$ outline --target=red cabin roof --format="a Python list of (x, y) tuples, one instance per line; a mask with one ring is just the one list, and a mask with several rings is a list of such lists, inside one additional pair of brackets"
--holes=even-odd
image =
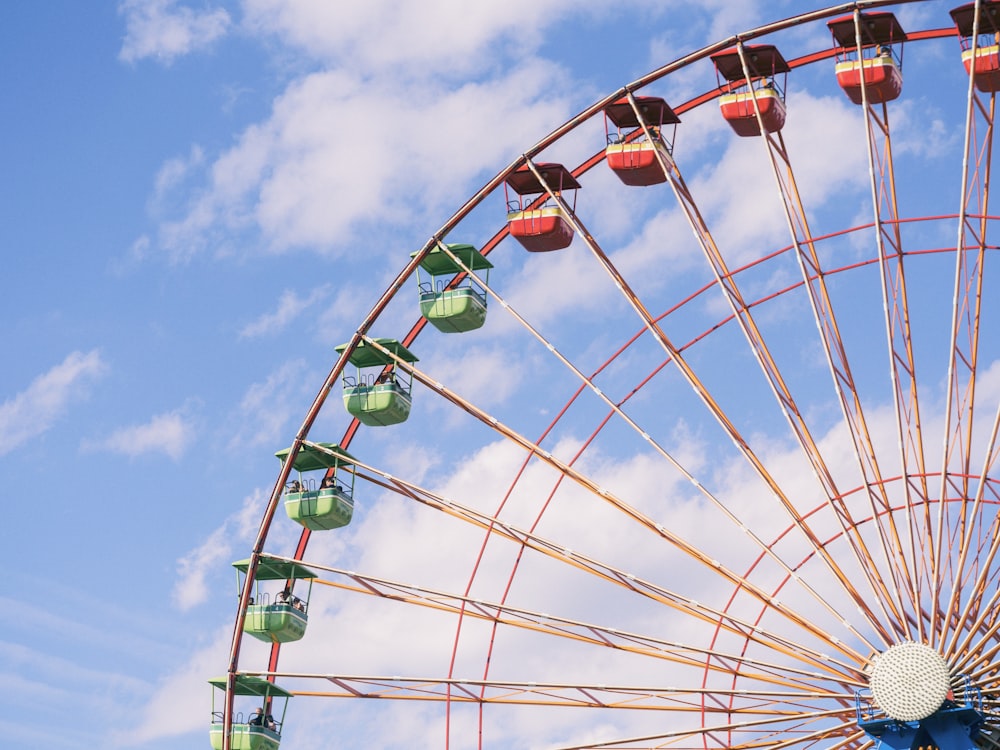
[[(635, 101), (647, 124), (656, 126), (667, 124), (676, 124), (681, 121), (663, 98), (650, 96), (635, 97)], [(639, 127), (639, 122), (631, 105), (626, 97), (622, 97), (604, 108), (605, 116), (619, 128), (634, 128)]]
[[(769, 77), (779, 73), (787, 73), (791, 68), (774, 45), (744, 45), (744, 52), (751, 77)], [(738, 51), (734, 48), (710, 56), (721, 76), (732, 82), (744, 80), (744, 74)]]
[[(995, 0), (984, 0), (981, 4), (982, 12), (980, 16), (979, 29), (980, 33), (992, 34), (1000, 32), (1000, 3)], [(975, 15), (975, 2), (966, 4), (949, 11), (961, 36), (968, 37), (973, 34)]]
[[(893, 13), (889, 12), (860, 13), (860, 27), (863, 47), (898, 43), (906, 40), (906, 34)], [(857, 46), (854, 17), (852, 14), (831, 20), (827, 24), (837, 44), (843, 47), (853, 48)]]
[[(551, 163), (539, 163), (534, 166), (553, 191), (558, 191), (581, 188), (580, 185), (570, 171), (563, 164)], [(508, 186), (520, 195), (525, 195), (547, 192), (536, 176), (525, 163), (507, 177), (506, 182)]]

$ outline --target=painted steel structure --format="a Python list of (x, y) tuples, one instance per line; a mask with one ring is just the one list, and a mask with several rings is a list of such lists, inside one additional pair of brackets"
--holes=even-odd
[[(869, 1), (835, 5), (748, 31), (688, 54), (609, 94), (538, 142), (484, 185), (410, 259), (359, 323), (320, 388), (284, 458), (248, 561), (230, 652), (222, 744), (228, 750), (235, 690), (247, 676), (277, 681), (296, 696), (431, 702), (442, 705), (445, 747), (489, 746), (489, 713), (513, 706), (657, 716), (662, 728), (585, 740), (566, 738), (571, 748), (731, 748), (1000, 747), (1000, 624), (993, 614), (1000, 599), (1000, 485), (995, 464), (1000, 452), (1000, 413), (989, 370), (1000, 357), (995, 279), (988, 272), (996, 219), (988, 210), (995, 95), (988, 66), (998, 4), (978, 0), (922, 29), (904, 28), (890, 13), (941, 3)], [(274, 518), (299, 451), (323, 451), (310, 432), (344, 371), (361, 354), (414, 382), (413, 405), (431, 397), (518, 450), (524, 459), (493, 510), (450, 497), (386, 471), (352, 448), (352, 471), (368, 496), (388, 491), (478, 531), (482, 540), (461, 590), (443, 590), (349, 570), (309, 558), (310, 527), (303, 530), (291, 562), (318, 572), (315, 596), (370, 597), (449, 617), (455, 631), (451, 657), (436, 677), (281, 671), (276, 642), (265, 667), (241, 662), (242, 630), (256, 573)], [(416, 364), (427, 321), (416, 309), (412, 329), (398, 340), (373, 337), (372, 330), (399, 296), (412, 297), (412, 281), (431, 255), (457, 271), (445, 290), (473, 284), (575, 384), (564, 404), (551, 404), (552, 422), (530, 438), (531, 422), (501, 418)], [(563, 187), (581, 185), (609, 159), (603, 143), (554, 185), (545, 151), (601, 120), (610, 107), (616, 112), (617, 144), (658, 143), (661, 124), (677, 126), (670, 147), (646, 149), (663, 175), (615, 185), (625, 192), (659, 184), (692, 233), (704, 280), (665, 302), (585, 225), (586, 210), (563, 199)], [(589, 367), (506, 298), (453, 243), (474, 241), (482, 254), (520, 251), (498, 206), (512, 178), (531, 181), (541, 195), (518, 212), (555, 206), (573, 246), (526, 247), (568, 253), (606, 275), (630, 321), (602, 363)], [(765, 120), (753, 50), (780, 48), (791, 86), (797, 72), (824, 68), (859, 112), (863, 129), (836, 146), (863, 149), (870, 199), (859, 224), (818, 232), (785, 135), (796, 127), (793, 107), (780, 124)], [(788, 241), (766, 251), (724, 248), (685, 176), (684, 117), (739, 90), (744, 96), (740, 135), (760, 154), (752, 199), (777, 203)], [(903, 199), (890, 116), (908, 95), (907, 69), (923, 44), (950, 42), (954, 79), (964, 92), (962, 176), (945, 212), (912, 214)], [(622, 430), (671, 473), (691, 485), (699, 509), (742, 539), (742, 555), (679, 530), (651, 505), (608, 486), (586, 466), (587, 450), (613, 428)], [(619, 561), (589, 554), (543, 532), (543, 521), (570, 485), (729, 594), (702, 597), (686, 576), (638, 576)], [(662, 612), (692, 630), (677, 636), (604, 624), (514, 604), (519, 574), (529, 555)], [(510, 679), (511, 663), (495, 678), (497, 644), (511, 632), (662, 664), (670, 683)], [(721, 490), (719, 481), (671, 441), (672, 401), (631, 408), (666, 379), (726, 441), (755, 492), (767, 497), (771, 516), (762, 517)], [(940, 657), (947, 669), (946, 699), (921, 714), (895, 716), (892, 701), (871, 696), (870, 682), (893, 649), (909, 643)], [(753, 372), (800, 465), (791, 477), (773, 460), (774, 444), (759, 439), (740, 387), (704, 369), (703, 350), (724, 335), (733, 371)], [(944, 268), (954, 276), (943, 306), (950, 314), (946, 363), (934, 371), (915, 323), (927, 288)], [(815, 330), (801, 341), (823, 362), (824, 384), (802, 382), (772, 317), (794, 309)], [(724, 82), (683, 103), (649, 98), (677, 72), (706, 71), (725, 58)], [(527, 517), (508, 518), (508, 503), (538, 466), (556, 478)], [(599, 414), (573, 454), (553, 450), (553, 436), (586, 401)], [(491, 600), (478, 593), (491, 550), (501, 542), (514, 551)], [(498, 203), (497, 232), (486, 241), (461, 236), (475, 208)], [(801, 28), (822, 28), (832, 45), (795, 54), (781, 34)], [(481, 675), (459, 678), (460, 653), (475, 626), (482, 646)], [(865, 287), (879, 313), (859, 329), (848, 288)], [(883, 682), (920, 692), (904, 661)], [(607, 373), (632, 366), (630, 357), (655, 364), (632, 370), (632, 384), (625, 389)], [(945, 384), (942, 407), (929, 406), (927, 369)], [(671, 118), (649, 122), (640, 103), (661, 100)], [(452, 718), (473, 710), (477, 729), (471, 740)], [(367, 420), (365, 429), (391, 429), (410, 414)], [(875, 46), (891, 46), (892, 60), (866, 66)], [(346, 451), (360, 430), (355, 417), (336, 444)], [(823, 389), (828, 410), (820, 416), (813, 388)], [(954, 241), (933, 241), (945, 227)], [(309, 636), (285, 648), (308, 648)], [(863, 74), (847, 76), (850, 59)]]

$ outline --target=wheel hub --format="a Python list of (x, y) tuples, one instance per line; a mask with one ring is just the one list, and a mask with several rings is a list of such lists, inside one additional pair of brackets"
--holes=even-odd
[(950, 676), (945, 658), (929, 645), (912, 642), (905, 642), (893, 646), (873, 659), (870, 671), (870, 686), (875, 704), (891, 718), (903, 722), (919, 721), (928, 717), (940, 708), (947, 697), (950, 686)]

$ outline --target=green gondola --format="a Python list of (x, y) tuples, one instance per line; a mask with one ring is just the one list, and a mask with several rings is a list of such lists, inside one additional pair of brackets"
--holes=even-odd
[[(468, 276), (451, 286), (451, 279), (458, 273), (463, 272), (464, 268), (438, 246), (429, 252), (421, 262), (417, 271), (421, 315), (438, 329), (447, 333), (470, 331), (481, 327), (485, 322), (487, 306), (486, 291)], [(467, 244), (447, 244), (448, 250), (457, 257), (466, 268), (476, 272), (486, 270), (484, 280), (487, 284), (489, 271), (493, 266), (474, 246)], [(420, 273), (420, 268), (430, 276), (430, 281), (422, 281)], [(411, 257), (418, 255), (412, 252)]]
[[(363, 340), (352, 353), (349, 360), (356, 367), (356, 374), (352, 376), (345, 373), (343, 380), (343, 399), (348, 412), (364, 424), (371, 426), (383, 426), (401, 423), (408, 418), (411, 406), (412, 375), (396, 367), (394, 358)], [(402, 361), (409, 363), (416, 362), (417, 358), (404, 346), (394, 339), (380, 338), (373, 341)], [(342, 353), (348, 345), (343, 344), (335, 348), (338, 353)]]
[[(234, 711), (230, 737), (230, 750), (277, 750), (280, 744), (281, 730), (284, 722), (288, 699), (292, 693), (267, 680), (246, 675), (235, 675), (234, 696), (238, 698), (261, 698), (260, 706), (244, 714), (241, 710), (237, 712), (237, 702), (234, 700)], [(215, 750), (222, 750), (224, 743), (224, 710), (216, 710), (217, 690), (221, 690), (224, 697), (228, 678), (221, 677), (208, 680), (213, 687), (212, 696), (212, 722), (210, 730), (211, 747)], [(272, 719), (272, 705), (277, 698), (283, 698), (280, 721)], [(249, 706), (250, 701), (239, 701)]]
[[(314, 572), (298, 563), (262, 555), (259, 558), (254, 580), (254, 594), (244, 617), (244, 632), (262, 641), (284, 643), (301, 639), (305, 632), (308, 619), (307, 615), (313, 579), (317, 577)], [(288, 581), (286, 587), (274, 596), (260, 589), (259, 581)], [(232, 563), (237, 570), (237, 590), (242, 592), (243, 578), (248, 572), (250, 560), (246, 559)], [(309, 580), (309, 586), (306, 596), (303, 600), (291, 593), (296, 580)]]
[[(284, 503), (286, 514), (294, 521), (311, 530), (326, 530), (342, 527), (350, 523), (353, 513), (354, 472), (343, 470), (353, 464), (353, 458), (336, 443), (318, 443), (316, 448), (308, 444), (302, 445), (292, 466), (298, 473), (298, 478), (288, 483), (285, 488)], [(313, 479), (303, 476), (305, 472), (333, 469), (331, 473), (322, 480), (318, 487)], [(283, 462), (288, 458), (291, 448), (278, 451), (275, 455)]]

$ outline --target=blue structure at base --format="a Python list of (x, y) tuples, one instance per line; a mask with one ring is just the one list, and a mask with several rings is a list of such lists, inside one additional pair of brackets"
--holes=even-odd
[(876, 748), (891, 748), (895, 750), (915, 750), (926, 747), (935, 747), (941, 750), (976, 750), (975, 740), (984, 721), (981, 693), (976, 689), (971, 689), (967, 686), (964, 692), (969, 704), (960, 704), (948, 699), (933, 715), (918, 721), (904, 722), (893, 719), (875, 709), (870, 700), (865, 701), (868, 708), (864, 709), (861, 690), (856, 695), (858, 726), (877, 742)]

